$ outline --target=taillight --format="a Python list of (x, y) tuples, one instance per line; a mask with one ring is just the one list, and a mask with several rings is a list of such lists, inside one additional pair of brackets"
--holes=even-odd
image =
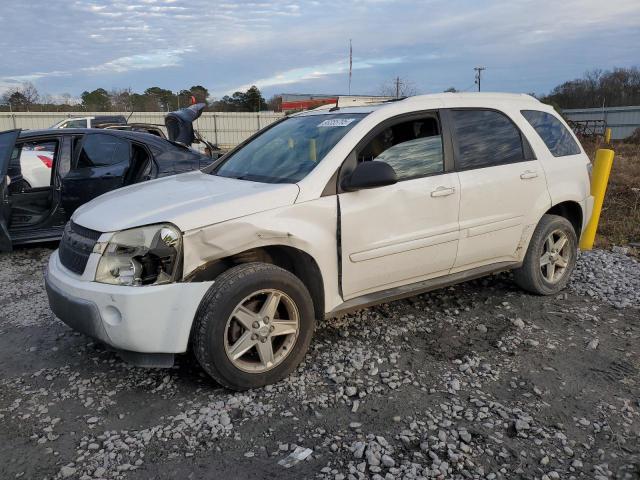
[(592, 177), (593, 163), (589, 161), (586, 165), (587, 170), (590, 181), (591, 181)]
[(47, 168), (52, 168), (52, 159), (44, 155), (37, 155), (37, 156), (44, 164)]

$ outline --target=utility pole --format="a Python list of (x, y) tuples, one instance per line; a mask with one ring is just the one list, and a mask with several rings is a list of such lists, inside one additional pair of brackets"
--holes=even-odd
[(396, 98), (400, 98), (400, 83), (401, 85), (400, 79), (398, 76), (396, 79)]
[(481, 74), (483, 70), (486, 70), (486, 67), (482, 66), (477, 66), (479, 67), (474, 67), (475, 72), (476, 70), (475, 78), (475, 82), (478, 86), (478, 92), (482, 91), (481, 90)]
[(352, 71), (352, 59), (353, 57), (352, 52), (353, 54), (352, 47), (352, 41), (350, 38), (349, 43), (349, 77), (348, 94), (351, 95), (351, 91)]

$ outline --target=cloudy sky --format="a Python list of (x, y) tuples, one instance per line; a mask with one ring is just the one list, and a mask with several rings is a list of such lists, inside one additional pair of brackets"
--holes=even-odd
[(137, 91), (155, 85), (176, 90), (200, 83), (218, 97), (256, 83), (267, 95), (284, 92), (346, 93), (348, 86), (348, 42), (353, 38), (353, 93), (378, 94), (382, 85), (397, 75), (410, 81), (419, 93), (438, 92), (452, 86), (462, 90), (473, 89), (473, 66), (485, 65), (482, 90), (544, 93), (560, 82), (580, 76), (588, 69), (640, 65), (640, 0), (531, 0), (487, 1), (471, 0), (278, 0), (247, 2), (204, 0), (27, 0), (5, 3), (0, 10), (0, 91), (21, 82), (32, 81), (42, 93), (79, 95), (84, 89), (129, 87)]

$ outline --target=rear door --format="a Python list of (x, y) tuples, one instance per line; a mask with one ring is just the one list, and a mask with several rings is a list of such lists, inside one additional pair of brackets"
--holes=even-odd
[(489, 264), (516, 261), (521, 251), (538, 220), (539, 212), (544, 212), (550, 205), (550, 199), (542, 166), (519, 128), (507, 114), (501, 111), (488, 109), (452, 109), (447, 112), (454, 144), (455, 167), (459, 175), (461, 197), (459, 217), (460, 227), (460, 239), (455, 263), (452, 272), (466, 270)]
[(102, 194), (122, 187), (130, 167), (131, 155), (131, 144), (127, 139), (106, 133), (92, 133), (74, 138), (73, 158), (70, 171), (61, 179), (61, 202), (69, 216), (81, 205)]
[(12, 247), (11, 241), (8, 230), (8, 224), (11, 210), (9, 202), (8, 181), (8, 167), (14, 147), (21, 130), (11, 130), (0, 133), (0, 251), (11, 251)]
[(581, 149), (577, 141), (562, 120), (555, 113), (535, 110), (521, 110), (522, 115), (535, 132), (529, 135), (533, 146), (546, 174), (549, 192), (554, 205), (567, 200), (573, 200), (583, 203), (590, 195), (590, 181), (587, 167), (590, 163), (588, 156)]

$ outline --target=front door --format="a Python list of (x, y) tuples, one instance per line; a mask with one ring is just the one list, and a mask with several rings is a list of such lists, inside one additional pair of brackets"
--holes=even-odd
[(74, 139), (74, 158), (71, 165), (71, 169), (61, 178), (62, 193), (61, 202), (69, 216), (81, 205), (104, 193), (114, 190), (123, 186), (125, 177), (130, 167), (131, 151), (131, 143), (124, 138), (105, 133), (91, 133)]
[(11, 251), (12, 245), (8, 230), (8, 226), (11, 210), (9, 202), (9, 193), (8, 189), (10, 180), (8, 176), (8, 169), (12, 154), (17, 140), (21, 130), (12, 130), (0, 133), (0, 251)]
[(460, 191), (457, 173), (445, 171), (445, 157), (439, 119), (437, 111), (394, 121), (379, 127), (350, 157), (342, 171), (348, 172), (348, 162), (383, 161), (394, 167), (399, 183), (373, 189), (339, 193), (342, 276), (342, 292), (345, 300), (376, 291), (416, 282), (448, 273), (454, 262), (458, 240), (458, 210)]

